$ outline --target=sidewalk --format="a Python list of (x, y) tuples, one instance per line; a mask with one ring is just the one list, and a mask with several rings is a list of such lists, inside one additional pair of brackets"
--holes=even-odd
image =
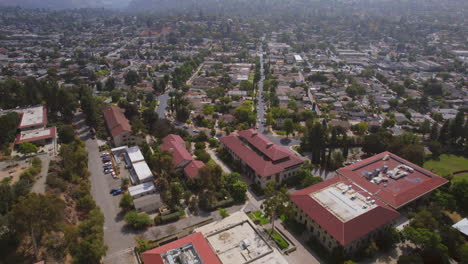
[(207, 153), (210, 154), (211, 158), (222, 168), (225, 173), (232, 173), (232, 171), (224, 162), (219, 159), (214, 151), (210, 148), (206, 148)]

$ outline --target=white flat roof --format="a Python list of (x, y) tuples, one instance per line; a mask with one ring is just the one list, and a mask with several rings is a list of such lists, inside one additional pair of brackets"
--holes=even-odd
[(378, 206), (374, 203), (371, 203), (371, 200), (367, 200), (366, 193), (360, 190), (358, 191), (349, 188), (349, 186), (341, 182), (327, 187), (309, 195), (316, 201), (343, 222), (346, 222)]
[(132, 197), (140, 194), (150, 192), (156, 189), (153, 183), (151, 182), (145, 182), (145, 183), (130, 187), (128, 189), (129, 192)]
[(141, 161), (140, 162), (134, 163), (133, 164), (133, 168), (139, 180), (139, 181), (143, 181), (149, 178), (152, 178), (153, 176), (153, 175), (150, 169), (146, 163), (147, 162)]
[(38, 106), (30, 107), (29, 108), (19, 109), (18, 112), (23, 114), (21, 120), (20, 125), (18, 126), (22, 127), (45, 123), (44, 116), (44, 108), (43, 104)]
[[(254, 264), (288, 264), (286, 260), (276, 249), (271, 247), (256, 231), (254, 225), (246, 215), (242, 212), (237, 212), (224, 219), (195, 229), (195, 232), (201, 232), (205, 237), (223, 264), (240, 264), (248, 262)], [(241, 244), (248, 244), (247, 248), (241, 246)], [(260, 256), (262, 257), (255, 259)]]
[(20, 134), (19, 140), (20, 142), (25, 141), (32, 141), (37, 140), (54, 137), (55, 136), (54, 129), (56, 128), (40, 128), (38, 129), (22, 131)]
[(144, 157), (138, 146), (133, 146), (135, 147), (129, 147), (127, 150), (128, 155), (132, 163), (136, 163), (142, 161), (144, 161)]
[(452, 227), (457, 229), (462, 233), (468, 236), (468, 219), (466, 218), (465, 218), (453, 225), (452, 226)]

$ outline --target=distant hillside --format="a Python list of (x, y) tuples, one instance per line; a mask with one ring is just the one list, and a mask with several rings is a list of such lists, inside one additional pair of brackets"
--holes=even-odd
[(25, 8), (39, 8), (56, 9), (79, 8), (107, 7), (112, 7), (116, 8), (121, 7), (126, 7), (126, 6), (130, 0), (0, 0), (0, 6), (17, 6)]

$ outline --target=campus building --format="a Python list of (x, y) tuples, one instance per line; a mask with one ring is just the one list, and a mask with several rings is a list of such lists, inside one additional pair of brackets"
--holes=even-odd
[(188, 151), (185, 145), (185, 141), (179, 136), (174, 134), (170, 134), (163, 139), (163, 144), (159, 147), (163, 150), (170, 152), (173, 158), (173, 164), (174, 168), (182, 170), (185, 176), (189, 179), (196, 179), (199, 175), (197, 171), (205, 165), (202, 161), (196, 160), (193, 157)]
[(35, 105), (37, 106), (32, 106), (7, 110), (1, 110), (0, 115), (6, 114), (12, 112), (17, 112), (20, 116), (20, 121), (18, 125), (18, 130), (19, 132), (15, 140), (15, 145), (22, 144), (20, 143), (27, 142), (43, 145), (47, 144), (51, 144), (51, 149), (55, 153), (57, 133), (56, 127), (47, 127), (47, 109), (45, 105)]
[(253, 129), (249, 129), (220, 138), (221, 147), (227, 151), (236, 162), (239, 162), (244, 174), (254, 181), (255, 183), (264, 188), (268, 182), (275, 181), (280, 184), (285, 180), (295, 175), (302, 165), (303, 160), (284, 147), (280, 147), (269, 140), (264, 136)]
[(288, 264), (286, 260), (276, 248), (272, 247), (258, 230), (244, 212), (237, 212), (221, 220), (196, 228), (194, 233), (159, 247), (147, 251), (142, 254), (142, 259), (145, 264), (173, 264), (177, 263), (186, 264), (268, 264)]
[(113, 142), (116, 147), (126, 145), (136, 145), (141, 144), (144, 140), (144, 136), (133, 134), (129, 120), (124, 116), (124, 110), (118, 107), (114, 106), (108, 106), (103, 110), (103, 114), (108, 132), (112, 137)]
[(446, 183), (445, 179), (434, 174), (389, 152), (384, 152), (349, 166), (338, 169), (338, 176), (291, 194), (291, 200), (296, 210), (296, 220), (305, 225), (308, 233), (330, 251), (339, 246), (343, 247), (345, 252), (349, 253), (368, 245), (369, 241), (373, 239), (393, 225), (400, 214), (397, 210), (402, 210), (406, 206), (415, 202), (420, 198)]

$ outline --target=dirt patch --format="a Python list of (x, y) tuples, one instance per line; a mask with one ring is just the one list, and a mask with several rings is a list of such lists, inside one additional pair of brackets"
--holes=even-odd
[(0, 181), (2, 181), (7, 178), (10, 178), (10, 184), (12, 184), (18, 181), (22, 172), (29, 168), (28, 167), (27, 165), (23, 163), (16, 162), (10, 165), (11, 164), (9, 164), (1, 169), (0, 172)]
[(443, 213), (447, 215), (454, 223), (456, 223), (463, 219), (460, 215), (456, 212), (443, 211)]

